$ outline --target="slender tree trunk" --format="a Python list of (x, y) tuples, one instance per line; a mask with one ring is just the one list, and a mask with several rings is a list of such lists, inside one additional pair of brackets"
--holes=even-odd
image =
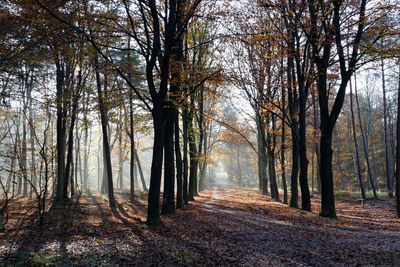
[(398, 66), (399, 64), (398, 83), (398, 87), (397, 98), (398, 96), (397, 105), (397, 117), (396, 136), (397, 140), (396, 153), (396, 205), (396, 209), (397, 217), (400, 218), (400, 61), (399, 59)]
[(66, 128), (65, 130), (64, 103), (64, 79), (65, 75), (63, 67), (58, 61), (56, 64), (56, 94), (57, 116), (57, 126), (56, 124), (57, 132), (56, 140), (57, 162), (57, 181), (56, 202), (64, 202), (67, 198), (64, 187), (66, 178), (65, 175), (65, 136)]
[(75, 170), (74, 174), (75, 178), (75, 187), (77, 191), (78, 185), (78, 173), (81, 168), (81, 166), (79, 164), (80, 145), (80, 137), (78, 137), (78, 128), (76, 128), (76, 132), (75, 136), (76, 140), (75, 141), (76, 145), (75, 154), (75, 159), (74, 164), (75, 162)]
[(373, 177), (374, 183), (376, 186), (377, 191), (379, 191), (379, 184), (377, 178), (377, 166), (375, 158), (375, 153), (374, 144), (372, 136), (373, 136), (373, 131), (374, 127), (372, 118), (371, 118), (370, 114), (372, 111), (370, 100), (368, 100), (368, 110), (367, 115), (369, 118), (368, 117), (367, 132), (366, 130), (367, 136), (366, 135), (367, 146), (369, 142), (370, 143), (371, 153), (372, 167), (374, 172), (373, 173)]
[[(89, 172), (88, 167), (88, 124), (87, 112), (85, 109), (84, 121), (85, 125), (84, 126), (84, 160), (83, 158), (84, 163), (84, 167), (83, 184), (83, 188), (86, 192), (88, 189), (88, 183), (87, 185)], [(89, 98), (89, 93), (87, 93), (87, 98)], [(87, 101), (85, 104), (87, 105)]]
[[(17, 155), (18, 149), (18, 145), (20, 141), (20, 126), (21, 118), (20, 120), (21, 114), (20, 109), (18, 112), (18, 116), (16, 124), (15, 136), (13, 150), (14, 155)], [(20, 185), (22, 181), (22, 178), (19, 174), (18, 176), (18, 180), (16, 180), (17, 174), (17, 172), (14, 172), (13, 174), (12, 193), (14, 197), (15, 195), (16, 194), (20, 194), (20, 192), (18, 192), (19, 186)], [(14, 169), (17, 164), (18, 166), (18, 163), (16, 163), (17, 159), (16, 157), (12, 157), (11, 165), (11, 169)], [(20, 180), (21, 178), (21, 182)], [(16, 191), (17, 189), (17, 193)]]
[(135, 148), (134, 147), (135, 158), (139, 171), (140, 176), (143, 189), (145, 192), (149, 190), (148, 189), (146, 185), (143, 172), (139, 157)]
[(194, 196), (196, 195), (197, 181), (197, 166), (198, 162), (196, 158), (197, 156), (197, 152), (196, 141), (193, 126), (193, 119), (194, 115), (192, 109), (190, 112), (189, 110), (188, 129), (189, 153), (190, 157), (190, 168), (189, 185), (189, 189), (188, 200), (190, 201), (194, 201)]
[[(102, 156), (103, 162), (103, 169), (101, 185), (101, 194), (107, 194), (109, 189), (108, 184), (108, 176), (107, 163), (106, 161), (105, 148), (103, 144), (103, 151), (102, 149), (103, 154), (103, 158)], [(106, 142), (109, 144), (110, 139)], [(101, 127), (101, 123), (100, 121), (100, 125)], [(106, 127), (108, 128), (108, 124)], [(108, 130), (107, 133), (109, 133)], [(104, 145), (104, 140), (103, 143)]]
[(176, 109), (173, 114), (175, 126), (174, 127), (175, 134), (174, 139), (175, 150), (176, 164), (176, 178), (177, 184), (176, 207), (179, 208), (183, 208), (184, 204), (183, 195), (183, 180), (182, 159), (180, 148), (180, 144), (179, 125), (179, 111)]
[(360, 161), (359, 154), (358, 146), (356, 129), (354, 112), (353, 103), (352, 83), (350, 79), (350, 106), (352, 121), (353, 136), (355, 149), (356, 155), (357, 170), (357, 174), (359, 181), (362, 198), (363, 199), (365, 199), (366, 198), (365, 193), (363, 182), (363, 178), (362, 178)]
[[(23, 176), (20, 172), (18, 175), (17, 190), (17, 194), (20, 195), (22, 194), (22, 190)], [(21, 121), (23, 124), (23, 120), (19, 120), (17, 126), (16, 140), (16, 144), (15, 144), (17, 147), (20, 142), (21, 137), (20, 136), (20, 126)], [(15, 154), (17, 154), (17, 150), (15, 150)], [(17, 164), (18, 166), (18, 163)]]
[(284, 198), (283, 202), (284, 204), (288, 204), (288, 196), (286, 178), (286, 173), (285, 166), (286, 168), (285, 161), (285, 148), (286, 150), (285, 139), (285, 126), (284, 122), (282, 122), (282, 126), (281, 145), (281, 165), (282, 179), (284, 195)]
[(74, 196), (73, 171), (72, 169), (71, 171), (71, 166), (73, 161), (73, 157), (74, 135), (74, 128), (76, 120), (76, 116), (78, 104), (79, 97), (78, 93), (76, 93), (73, 98), (73, 104), (71, 113), (72, 115), (71, 120), (71, 124), (69, 130), (68, 139), (67, 160), (66, 166), (65, 169), (65, 175), (63, 191), (63, 195), (67, 198), (68, 194), (68, 183), (70, 179), (71, 185), (71, 193), (72, 197)]
[(101, 175), (103, 171), (102, 168), (104, 168), (101, 163), (102, 162), (101, 155), (104, 154), (100, 151), (102, 151), (102, 147), (100, 143), (99, 144), (97, 156), (98, 165), (99, 167), (97, 171), (98, 175), (97, 184), (97, 188), (98, 192), (101, 192)]
[(391, 199), (393, 196), (392, 175), (392, 159), (391, 155), (392, 155), (390, 142), (390, 138), (388, 126), (388, 116), (386, 98), (385, 76), (384, 67), (384, 61), (385, 60), (381, 59), (381, 63), (382, 83), (383, 99), (384, 121), (385, 145), (385, 158), (386, 172), (387, 184), (388, 194)]
[[(134, 130), (133, 107), (133, 96), (131, 90), (129, 94), (130, 100), (130, 149), (130, 197), (131, 204), (134, 200), (134, 191), (135, 181), (134, 177), (135, 173), (134, 174), (135, 150)], [(137, 157), (136, 160), (138, 160)]]
[[(131, 88), (129, 91), (129, 111), (130, 129), (129, 133), (130, 141), (130, 202), (133, 203), (134, 201), (134, 196), (135, 174), (135, 149), (134, 130), (134, 126), (133, 105), (133, 93)], [(129, 69), (128, 78), (131, 83), (131, 65), (130, 54), (130, 50), (128, 52), (128, 59)], [(128, 40), (128, 48), (130, 49), (130, 37)], [(144, 190), (146, 188), (145, 183), (143, 183), (144, 187), (143, 186)]]
[(265, 126), (260, 115), (257, 115), (257, 129), (258, 151), (258, 165), (259, 183), (259, 187), (264, 195), (268, 194), (268, 190), (267, 169), (267, 155), (266, 151), (265, 134)]
[(98, 98), (100, 115), (101, 119), (101, 125), (103, 138), (103, 142), (105, 162), (105, 167), (107, 174), (108, 195), (110, 207), (116, 207), (116, 202), (115, 202), (113, 185), (112, 170), (111, 158), (110, 153), (111, 153), (108, 139), (107, 124), (107, 117), (103, 97), (100, 75), (98, 68), (99, 67), (97, 57), (95, 58), (96, 70), (96, 79)]
[(237, 145), (236, 156), (237, 171), (238, 175), (238, 182), (239, 186), (242, 186), (243, 182), (243, 180), (240, 164), (240, 144)]
[[(183, 111), (182, 115), (183, 127), (183, 194), (184, 204), (187, 205), (189, 200), (188, 189), (188, 168), (189, 170), (188, 161), (188, 111), (187, 104), (186, 104)], [(185, 90), (185, 96), (187, 99), (187, 94)]]
[(358, 117), (359, 125), (362, 137), (363, 145), (364, 152), (367, 165), (367, 171), (369, 179), (373, 192), (374, 198), (377, 198), (376, 188), (375, 185), (371, 170), (371, 168), (369, 158), (368, 148), (366, 139), (365, 134), (363, 128), (361, 117), (359, 102), (358, 98), (357, 85), (357, 79), (355, 75), (355, 96), (357, 108)]
[[(298, 185), (299, 163), (299, 142), (298, 135), (299, 137), (297, 116), (298, 110), (298, 99), (296, 89), (296, 77), (294, 67), (294, 63), (293, 54), (288, 57), (287, 67), (288, 89), (288, 95), (289, 109), (291, 120), (292, 149), (292, 158), (291, 181), (291, 198), (289, 204), (290, 207), (298, 208)], [(294, 39), (291, 39), (289, 45), (290, 47), (294, 47)]]
[(26, 119), (24, 114), (22, 122), (23, 124), (22, 146), (21, 165), (24, 179), (23, 180), (23, 196), (26, 197), (28, 196), (28, 176), (26, 175), (27, 173), (27, 130), (26, 123), (27, 125)]
[[(321, 188), (320, 169), (320, 156), (319, 152), (320, 150), (318, 141), (315, 141), (319, 139), (314, 137), (314, 148), (316, 157), (317, 175), (317, 188), (318, 192), (321, 192)], [(315, 95), (314, 93), (310, 94), (312, 95), (313, 117), (313, 122), (314, 130), (315, 132), (319, 132), (318, 117), (317, 107), (316, 102)]]
[(200, 191), (204, 190), (206, 187), (206, 175), (207, 169), (208, 149), (208, 138), (209, 138), (207, 130), (207, 125), (208, 124), (204, 123), (204, 127), (203, 148), (203, 160), (201, 161), (200, 168), (200, 178), (199, 185)]
[[(294, 137), (294, 139), (292, 139), (292, 160), (291, 181), (291, 196), (289, 206), (295, 208), (299, 208), (298, 203), (298, 183), (299, 163), (299, 150), (298, 145), (297, 138)], [(296, 121), (294, 125), (293, 123), (294, 119), (293, 121), (292, 119), (292, 132), (297, 128)], [(292, 134), (292, 138), (294, 134), (295, 136), (296, 134), (297, 133)]]
[(273, 114), (271, 114), (272, 129), (272, 133), (267, 132), (267, 140), (268, 162), (268, 167), (270, 180), (271, 198), (275, 199), (276, 201), (280, 201), (278, 188), (277, 183), (275, 165), (275, 152), (276, 138), (275, 128), (276, 128), (275, 118)]
[(85, 189), (83, 184), (84, 182), (83, 171), (82, 164), (82, 160), (80, 148), (80, 144), (79, 144), (78, 148), (78, 152), (79, 168), (80, 184), (81, 185), (83, 189), (82, 191), (86, 190)]
[[(308, 90), (303, 87), (305, 86), (300, 86), (299, 89), (299, 132), (298, 130), (299, 136), (299, 149), (300, 171), (300, 176), (299, 176), (301, 192), (302, 206), (302, 210), (311, 211), (311, 204), (309, 188), (308, 181), (308, 166), (309, 162), (307, 158), (307, 151), (306, 128), (306, 102), (307, 98)], [(304, 81), (299, 81), (302, 83)]]
[[(202, 191), (204, 187), (203, 174), (203, 168), (202, 168), (204, 159), (204, 155), (205, 151), (203, 151), (203, 145), (205, 136), (204, 113), (204, 87), (202, 86), (198, 89), (200, 89), (200, 93), (198, 103), (199, 101), (199, 117), (198, 121), (199, 133), (199, 137), (198, 152), (198, 156), (203, 159), (203, 160), (198, 160), (199, 172), (199, 191)], [(196, 189), (196, 196), (197, 194), (197, 187)]]
[(35, 153), (35, 145), (34, 130), (35, 124), (34, 120), (32, 103), (31, 94), (27, 97), (30, 98), (29, 103), (30, 108), (29, 115), (30, 125), (31, 123), (30, 132), (31, 154), (31, 187), (30, 196), (32, 199), (32, 193), (35, 189), (38, 193), (40, 191), (38, 187), (38, 183), (36, 173)]
[[(123, 155), (124, 154), (122, 140), (122, 125), (120, 125), (120, 130), (118, 134), (118, 179), (119, 183), (118, 185), (121, 190), (122, 190), (123, 186), (123, 166), (124, 162)], [(121, 116), (120, 117), (122, 121), (122, 111), (120, 111)]]
[(74, 175), (74, 171), (76, 166), (73, 155), (71, 155), (70, 172), (71, 172), (70, 175), (70, 188), (71, 198), (73, 199), (75, 195), (75, 188)]

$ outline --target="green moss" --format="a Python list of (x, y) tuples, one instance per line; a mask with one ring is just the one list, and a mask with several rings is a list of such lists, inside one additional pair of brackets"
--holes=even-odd
[(160, 217), (154, 219), (148, 218), (145, 224), (147, 226), (152, 228), (157, 227), (164, 227), (165, 225), (162, 221)]
[(52, 255), (46, 255), (43, 253), (42, 252), (40, 253), (31, 252), (31, 256), (30, 261), (32, 264), (33, 265), (41, 266), (45, 266), (55, 263), (55, 257)]

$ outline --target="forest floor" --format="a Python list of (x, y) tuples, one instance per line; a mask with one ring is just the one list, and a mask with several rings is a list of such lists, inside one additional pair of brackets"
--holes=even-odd
[(137, 196), (135, 205), (129, 204), (127, 194), (117, 194), (118, 208), (112, 211), (108, 206), (107, 199), (97, 194), (86, 193), (67, 205), (51, 207), (46, 217), (44, 225), (40, 227), (34, 225), (33, 215), (34, 203), (14, 202), (10, 208), (10, 218), (5, 230), (0, 232), (0, 265), (38, 266), (42, 265), (117, 266), (122, 265), (145, 266), (353, 266), (400, 266), (400, 221), (394, 218), (395, 214), (393, 200), (368, 200), (363, 208), (357, 198), (350, 195), (338, 194), (337, 207), (338, 219), (334, 220), (318, 217), (319, 203), (319, 195), (314, 195), (312, 199), (313, 213), (305, 212), (271, 200), (254, 190), (247, 190), (228, 185), (211, 185), (210, 188), (200, 193), (196, 200), (175, 214), (161, 217), (166, 226), (154, 229), (144, 226), (146, 215), (146, 195)]

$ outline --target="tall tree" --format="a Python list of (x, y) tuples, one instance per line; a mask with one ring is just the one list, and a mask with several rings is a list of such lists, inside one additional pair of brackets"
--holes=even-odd
[[(308, 34), (312, 49), (312, 53), (313, 61), (317, 70), (318, 97), (320, 109), (320, 125), (321, 129), (320, 150), (321, 203), (321, 210), (320, 215), (324, 217), (336, 217), (333, 184), (332, 159), (332, 136), (335, 125), (343, 104), (346, 88), (349, 81), (356, 68), (356, 65), (359, 59), (359, 51), (360, 45), (364, 31), (367, 0), (362, 0), (356, 5), (346, 7), (351, 9), (354, 15), (358, 14), (358, 22), (355, 27), (355, 31), (353, 35), (353, 40), (350, 42), (351, 48), (350, 56), (346, 59), (343, 43), (341, 17), (345, 8), (344, 1), (340, 0), (333, 0), (326, 3), (313, 0), (308, 0), (308, 6), (310, 17), (310, 26)], [(327, 85), (328, 70), (331, 65), (330, 62), (333, 44), (335, 44), (337, 52), (340, 71), (340, 81), (338, 90), (335, 94), (333, 106), (329, 110), (329, 91)]]

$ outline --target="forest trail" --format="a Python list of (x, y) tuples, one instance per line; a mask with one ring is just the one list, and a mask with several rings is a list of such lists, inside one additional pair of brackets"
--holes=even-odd
[[(267, 197), (252, 189), (243, 189), (223, 182), (218, 184), (212, 184), (184, 209), (178, 210), (176, 214), (161, 217), (167, 226), (161, 228), (151, 229), (144, 226), (146, 215), (146, 196), (138, 196), (134, 205), (129, 204), (126, 194), (117, 194), (118, 208), (112, 211), (108, 207), (107, 199), (95, 193), (83, 194), (78, 204), (64, 210), (52, 209), (48, 215), (44, 228), (28, 231), (29, 223), (19, 231), (10, 228), (0, 234), (0, 259), (23, 261), (32, 261), (35, 255), (43, 255), (58, 264), (70, 264), (96, 266), (101, 264), (115, 266), (127, 264), (141, 266), (156, 264), (166, 265), (227, 266), (332, 266), (355, 265), (400, 265), (400, 222), (393, 218), (394, 211), (389, 201), (368, 202), (363, 209), (356, 200), (346, 199), (337, 203), (339, 220), (332, 220), (318, 217), (319, 199), (314, 195), (312, 213), (289, 208), (283, 204), (272, 201)], [(14, 242), (10, 251), (11, 242)]]

